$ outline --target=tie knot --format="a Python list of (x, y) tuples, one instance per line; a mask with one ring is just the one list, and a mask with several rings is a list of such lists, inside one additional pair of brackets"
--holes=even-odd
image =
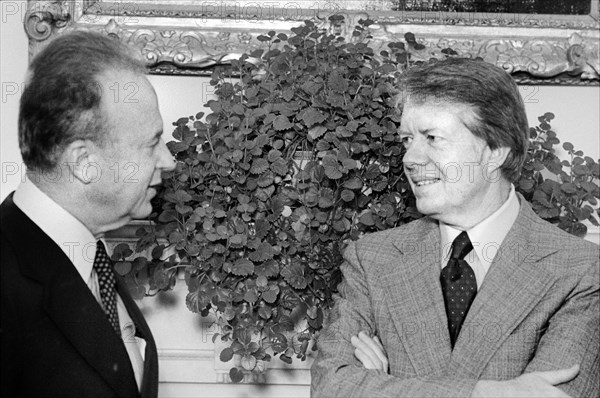
[(452, 244), (451, 258), (462, 260), (473, 248), (472, 244), (466, 231), (463, 231), (456, 237)]

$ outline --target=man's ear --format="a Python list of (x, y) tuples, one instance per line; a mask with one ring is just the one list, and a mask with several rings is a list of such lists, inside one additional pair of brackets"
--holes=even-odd
[(511, 150), (509, 147), (501, 146), (495, 149), (490, 149), (490, 155), (488, 161), (488, 171), (490, 172), (495, 170), (499, 170), (506, 160)]
[(93, 161), (93, 157), (91, 149), (91, 141), (80, 139), (71, 142), (63, 152), (63, 163), (66, 167), (70, 175), (69, 180), (76, 179), (85, 184), (89, 184), (90, 182), (97, 181), (99, 170), (97, 163)]

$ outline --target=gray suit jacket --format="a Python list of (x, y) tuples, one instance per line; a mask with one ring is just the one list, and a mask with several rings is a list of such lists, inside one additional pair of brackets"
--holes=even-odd
[[(519, 215), (501, 246), (468, 313), (455, 347), (451, 349), (446, 316), (439, 278), (441, 262), (440, 235), (437, 221), (425, 218), (401, 227), (369, 235), (348, 246), (342, 268), (344, 278), (328, 323), (318, 341), (318, 356), (312, 368), (312, 396), (369, 397), (450, 397), (470, 396), (476, 382), (483, 379), (504, 380), (516, 377), (526, 372), (564, 368), (577, 363), (582, 367), (575, 380), (558, 386), (572, 396), (598, 397), (599, 391), (599, 312), (599, 246), (572, 236), (539, 218), (521, 196), (521, 207)], [(379, 371), (365, 369), (354, 356), (350, 338), (362, 330), (378, 335), (386, 349), (389, 362), (389, 375)]]

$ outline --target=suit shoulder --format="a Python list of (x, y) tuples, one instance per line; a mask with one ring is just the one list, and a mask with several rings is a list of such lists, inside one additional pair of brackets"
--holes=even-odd
[(600, 267), (600, 246), (584, 239), (573, 235), (542, 219), (536, 216), (531, 222), (530, 228), (528, 232), (531, 240), (529, 243), (535, 245), (531, 249), (538, 253), (542, 258), (541, 263), (550, 271), (558, 275), (575, 274), (591, 271), (597, 274)]
[(555, 227), (558, 231), (561, 250), (567, 252), (571, 256), (596, 262), (600, 262), (600, 246), (594, 243), (568, 233), (556, 227)]
[(600, 262), (600, 246), (594, 243), (573, 235), (544, 220), (539, 217), (538, 221), (541, 231), (539, 238), (544, 244), (557, 251), (558, 254), (566, 256), (574, 260), (596, 262)]
[(369, 233), (364, 235), (355, 243), (360, 244), (368, 244), (375, 243), (379, 245), (403, 239), (413, 239), (416, 237), (422, 236), (427, 233), (433, 228), (437, 228), (437, 222), (429, 217), (423, 217), (423, 218), (409, 222), (409, 223), (396, 227), (376, 232)]

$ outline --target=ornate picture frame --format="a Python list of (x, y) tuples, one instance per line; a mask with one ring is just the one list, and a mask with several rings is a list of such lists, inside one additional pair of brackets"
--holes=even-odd
[[(29, 39), (31, 57), (55, 36), (72, 29), (102, 31), (138, 48), (145, 58), (150, 73), (173, 75), (207, 75), (215, 67), (263, 45), (256, 37), (271, 30), (284, 33), (308, 18), (335, 34), (351, 39), (352, 27), (361, 19), (373, 19), (371, 44), (376, 50), (384, 49), (389, 42), (404, 40), (405, 33), (412, 32), (424, 47), (412, 55), (416, 60), (442, 57), (442, 49), (451, 48), (460, 56), (481, 58), (504, 68), (521, 84), (599, 85), (600, 74), (598, 0), (591, 0), (590, 15), (562, 15), (467, 13), (434, 11), (393, 11), (391, 0), (341, 1), (203, 1), (113, 1), (91, 0), (41, 1), (29, 0), (24, 26)], [(328, 18), (337, 13), (345, 18)]]

